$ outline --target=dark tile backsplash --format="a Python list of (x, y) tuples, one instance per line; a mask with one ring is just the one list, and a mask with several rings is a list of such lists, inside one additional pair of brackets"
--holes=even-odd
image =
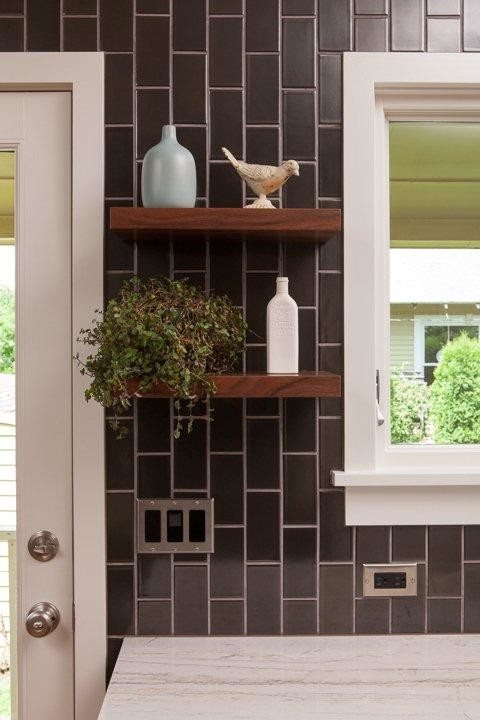
[[(114, 662), (122, 637), (129, 634), (323, 634), (480, 631), (480, 527), (345, 528), (343, 493), (330, 487), (330, 469), (343, 466), (342, 400), (215, 400), (213, 425), (198, 419), (193, 434), (173, 442), (173, 414), (168, 400), (138, 400), (126, 423), (132, 432), (120, 442), (107, 430), (107, 512), (109, 669)], [(176, 122), (180, 141), (192, 150), (198, 166), (198, 206), (239, 206), (245, 202), (245, 189), (221, 153), (221, 144), (251, 161), (274, 164), (288, 156), (301, 161), (301, 177), (290, 182), (276, 202), (288, 206), (342, 207), (342, 51), (480, 51), (480, 2), (474, 0), (187, 0), (0, 0), (0, 51), (104, 50), (106, 65), (106, 224), (110, 206), (141, 204), (140, 176), (143, 155), (160, 137), (162, 123)], [(233, 242), (200, 247), (184, 243), (171, 249), (153, 245), (132, 246), (105, 232), (106, 297), (112, 297), (125, 277), (171, 274), (230, 295), (236, 304), (244, 307), (251, 329), (245, 367), (265, 369), (265, 307), (278, 272), (286, 273), (301, 310), (301, 364), (342, 373), (343, 361), (343, 256), (340, 236), (321, 246)], [(136, 556), (134, 545), (135, 497), (214, 496), (217, 552), (212, 556)], [(419, 561), (419, 597), (375, 600), (361, 598), (361, 562)]]

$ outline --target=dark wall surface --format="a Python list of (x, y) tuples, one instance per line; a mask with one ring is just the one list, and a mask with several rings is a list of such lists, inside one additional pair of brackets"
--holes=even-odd
[[(200, 417), (192, 434), (173, 441), (173, 408), (163, 400), (139, 400), (128, 423), (131, 433), (118, 443), (108, 431), (107, 473), (108, 623), (110, 660), (114, 660), (123, 636), (134, 634), (186, 634), (407, 633), (480, 631), (480, 530), (476, 527), (384, 527), (349, 529), (343, 524), (343, 494), (329, 485), (330, 469), (342, 467), (342, 402), (335, 400), (216, 400), (214, 424)], [(276, 164), (285, 157), (300, 161), (300, 177), (291, 180), (278, 201), (283, 207), (341, 207), (342, 73), (342, 51), (480, 51), (480, 2), (473, 0), (157, 0), (25, 0), (7, 0), (0, 0), (0, 51), (103, 50), (106, 54), (106, 206), (141, 204), (139, 181), (143, 153), (159, 139), (162, 123), (176, 123), (180, 141), (193, 151), (198, 169), (198, 206), (239, 206), (246, 200), (239, 179), (221, 155), (221, 145), (249, 161)], [(291, 293), (300, 306), (301, 369), (342, 370), (342, 241), (338, 236), (322, 246), (261, 243), (201, 246), (183, 242), (170, 247), (125, 244), (106, 233), (106, 297), (114, 295), (121, 281), (135, 273), (145, 278), (159, 274), (186, 276), (201, 286), (229, 293), (235, 303), (244, 307), (248, 324), (260, 337), (251, 335), (246, 357), (247, 369), (265, 369), (265, 308), (279, 271), (291, 277)], [(134, 545), (135, 497), (214, 496), (216, 501), (215, 554), (210, 557), (137, 556)], [(403, 599), (361, 599), (360, 564), (391, 559), (420, 562), (419, 597)]]

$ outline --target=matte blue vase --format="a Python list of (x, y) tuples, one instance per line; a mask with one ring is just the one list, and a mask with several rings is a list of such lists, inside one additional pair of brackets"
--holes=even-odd
[(145, 208), (191, 208), (195, 206), (196, 198), (196, 170), (195, 161), (190, 151), (178, 143), (176, 136), (176, 128), (172, 125), (165, 125), (162, 129), (162, 138), (160, 142), (149, 150), (144, 157), (142, 171), (142, 201)]

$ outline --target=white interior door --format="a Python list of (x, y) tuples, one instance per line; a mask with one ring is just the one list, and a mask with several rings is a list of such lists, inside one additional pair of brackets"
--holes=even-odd
[[(16, 532), (17, 556), (17, 708), (12, 705), (12, 717), (21, 720), (72, 720), (74, 704), (72, 508), (72, 408), (71, 233), (71, 94), (67, 92), (0, 92), (0, 150), (13, 150), (15, 154), (16, 340), (16, 473), (17, 521)], [(60, 613), (59, 626), (44, 637), (31, 637), (24, 622), (30, 609), (39, 602), (52, 603)], [(29, 537), (41, 530), (51, 531), (59, 540), (59, 553), (47, 563), (32, 558), (28, 550)], [(35, 629), (41, 630), (49, 624), (40, 616)]]

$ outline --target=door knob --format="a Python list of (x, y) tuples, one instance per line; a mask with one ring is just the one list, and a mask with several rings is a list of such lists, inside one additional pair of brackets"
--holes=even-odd
[(52, 604), (48, 602), (40, 602), (33, 606), (28, 613), (26, 620), (26, 629), (31, 636), (38, 638), (43, 637), (53, 632), (59, 624), (60, 618), (60, 614), (57, 608)]
[(42, 562), (47, 562), (55, 557), (59, 548), (59, 542), (57, 537), (50, 531), (43, 530), (35, 533), (31, 536), (28, 542), (28, 549), (31, 556), (36, 560)]

